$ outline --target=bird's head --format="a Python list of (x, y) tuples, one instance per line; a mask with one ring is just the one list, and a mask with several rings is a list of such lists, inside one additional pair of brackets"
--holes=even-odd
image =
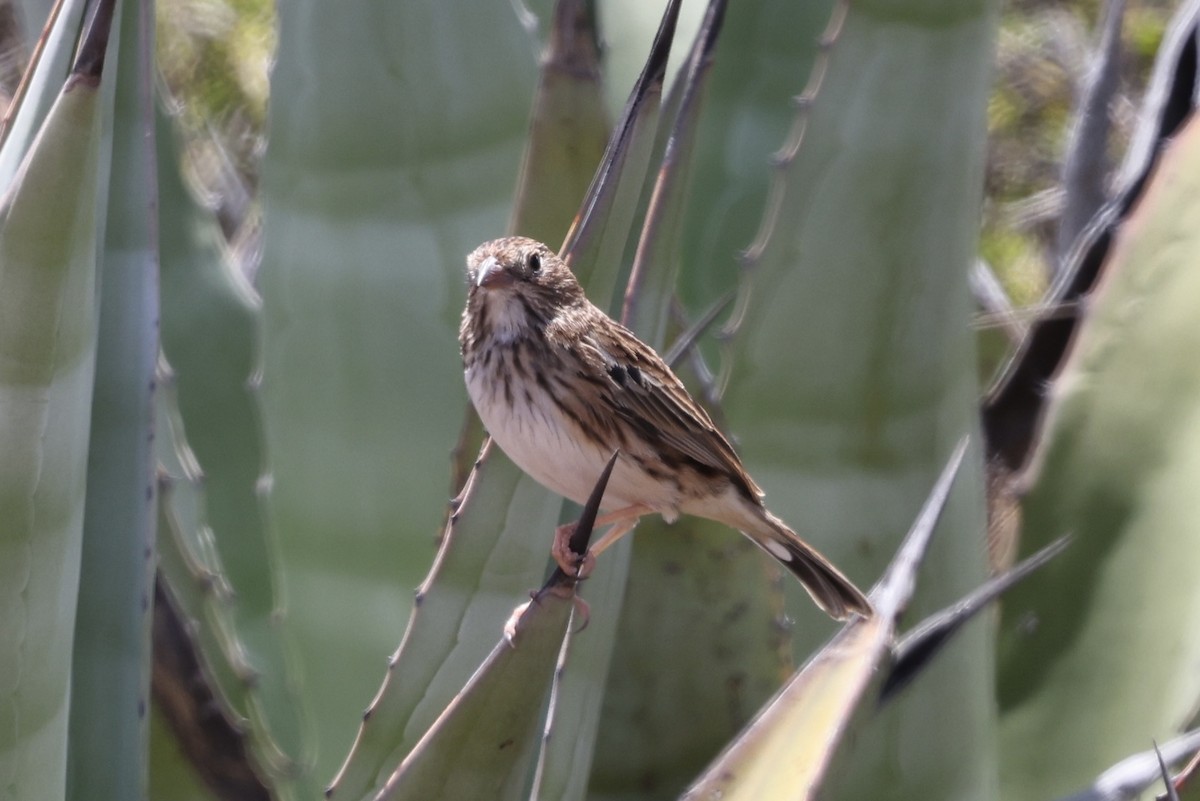
[(567, 265), (545, 244), (523, 237), (507, 237), (483, 243), (467, 257), (468, 299), (465, 316), (487, 321), (492, 334), (503, 339), (512, 339), (522, 335), (530, 328), (543, 327), (562, 310), (584, 302), (583, 291)]

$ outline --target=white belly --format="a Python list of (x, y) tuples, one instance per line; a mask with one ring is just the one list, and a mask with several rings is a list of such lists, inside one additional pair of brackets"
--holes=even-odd
[[(612, 454), (585, 437), (575, 433), (575, 424), (559, 411), (554, 402), (538, 387), (532, 389), (533, 402), (528, 404), (520, 393), (514, 393), (514, 403), (509, 406), (497, 381), (488, 381), (481, 370), (473, 368), (466, 371), (466, 382), (469, 394), (485, 426), (495, 442), (515, 464), (548, 489), (580, 504), (585, 503)], [(675, 486), (650, 478), (628, 458), (621, 458), (615, 467), (601, 505), (603, 510), (614, 510), (640, 504), (661, 513), (668, 520), (676, 519), (679, 499)]]

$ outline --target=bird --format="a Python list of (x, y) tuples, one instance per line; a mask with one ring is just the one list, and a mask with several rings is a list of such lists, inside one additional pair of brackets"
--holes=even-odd
[(568, 549), (571, 524), (558, 527), (551, 554), (568, 575), (587, 576), (597, 554), (634, 528), (641, 517), (657, 513), (670, 524), (684, 514), (710, 519), (738, 530), (798, 578), (818, 606), (835, 619), (872, 615), (872, 607), (862, 592), (831, 563), (764, 506), (763, 492), (750, 476), (732, 445), (654, 349), (589, 301), (567, 263), (547, 245), (526, 237), (511, 236), (485, 242), (467, 256), (468, 291), (459, 336), (467, 392), (493, 442), (521, 469), (551, 491), (582, 505), (615, 451), (620, 453), (602, 500), (596, 527), (611, 526), (582, 558)]

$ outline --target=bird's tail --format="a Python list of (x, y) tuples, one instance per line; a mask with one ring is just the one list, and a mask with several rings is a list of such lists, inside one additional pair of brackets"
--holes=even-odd
[(874, 612), (864, 594), (828, 560), (803, 540), (780, 520), (761, 507), (761, 515), (754, 515), (756, 525), (743, 530), (746, 535), (796, 576), (819, 607), (835, 619), (843, 620), (855, 613), (869, 618)]

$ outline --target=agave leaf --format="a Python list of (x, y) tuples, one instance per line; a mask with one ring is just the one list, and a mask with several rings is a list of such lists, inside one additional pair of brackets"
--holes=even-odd
[[(1087, 781), (1096, 768), (1178, 731), (1200, 700), (1200, 679), (1193, 667), (1200, 655), (1200, 636), (1178, 616), (1197, 598), (1191, 577), (1200, 566), (1194, 488), (1198, 471), (1200, 376), (1194, 356), (1200, 337), (1191, 300), (1200, 290), (1193, 254), (1200, 245), (1200, 207), (1196, 177), (1200, 168), (1200, 125), (1193, 119), (1173, 138), (1132, 214), (1116, 233), (1103, 280), (1090, 303), (1089, 316), (1055, 386), (1043, 444), (1024, 481), (1031, 488), (1024, 505), (1023, 549), (1036, 548), (1064, 529), (1078, 533), (1073, 551), (1014, 592), (1005, 602), (999, 688), (1004, 787), (1012, 797), (1049, 797)], [(1059, 744), (1049, 753), (1030, 739)], [(1170, 654), (1161, 654), (1163, 641), (1173, 643)]]
[(881, 706), (888, 703), (920, 674), (944, 647), (963, 627), (1003, 594), (1042, 567), (1068, 547), (1070, 539), (1065, 535), (1002, 574), (994, 576), (966, 596), (945, 609), (927, 618), (907, 632), (892, 648), (892, 660), (879, 693)]
[[(261, 428), (253, 385), (261, 314), (259, 299), (232, 262), (215, 219), (200, 208), (183, 183), (171, 121), (161, 113), (158, 118), (163, 218), (158, 232), (163, 256), (163, 352), (171, 367), (161, 413), (167, 415), (159, 455), (175, 485), (166, 499), (170, 510), (165, 577), (173, 595), (199, 622), (219, 618), (219, 627), (199, 637), (202, 648), (221, 642), (219, 649), (205, 655), (206, 665), (233, 659), (225, 676), (239, 687), (221, 681), (213, 690), (251, 726), (250, 738), (261, 766), (283, 786), (299, 777), (312, 757), (309, 732), (284, 629), (285, 611), (278, 596), (277, 557), (260, 498)], [(304, 797), (317, 792), (313, 785), (301, 793)]]
[(1053, 269), (1056, 274), (1067, 264), (1076, 239), (1107, 200), (1109, 139), (1112, 125), (1109, 109), (1119, 90), (1122, 43), (1121, 35), (1126, 9), (1125, 0), (1105, 0), (1100, 38), (1081, 91), (1062, 167), (1062, 186), (1064, 193), (1064, 207), (1059, 219)]
[(683, 219), (696, 148), (703, 93), (711, 75), (715, 50), (724, 19), (726, 4), (723, 0), (711, 0), (704, 20), (690, 51), (686, 73), (675, 105), (661, 164), (658, 168), (630, 276), (624, 295), (622, 322), (652, 346), (662, 349), (669, 320), (668, 312), (678, 272)]
[(186, 615), (160, 579), (155, 588), (153, 633), (155, 661), (152, 676), (153, 699), (149, 781), (151, 798), (172, 798), (203, 782), (218, 798), (245, 801), (264, 801), (284, 794), (271, 794), (252, 767), (248, 753), (245, 719), (231, 716), (224, 700), (215, 696), (212, 689), (217, 683), (211, 670), (200, 662), (197, 632), (202, 631), (196, 619)]
[(733, 289), (738, 279), (736, 256), (752, 240), (763, 211), (772, 172), (770, 154), (780, 146), (796, 116), (791, 100), (802, 89), (820, 51), (821, 34), (830, 19), (832, 0), (798, 3), (787, 0), (744, 0), (731, 9), (723, 29), (701, 115), (702, 134), (697, 140), (684, 228), (682, 263), (677, 290), (690, 310), (707, 308), (716, 298)]
[(89, 428), (95, 358), (97, 223), (93, 212), (97, 197), (98, 152), (103, 138), (100, 81), (112, 8), (108, 5), (85, 39), (81, 57), (42, 126), (0, 208), (0, 444), (0, 635), (0, 786), (16, 797), (55, 799), (65, 794), (71, 658), (79, 572)]
[[(154, 693), (160, 714), (168, 720), (186, 750), (209, 781), (220, 786), (223, 776), (260, 772), (279, 799), (293, 798), (311, 777), (301, 774), (291, 755), (284, 750), (270, 727), (258, 682), (279, 682), (280, 676), (260, 677), (257, 663), (238, 632), (237, 598), (220, 557), (217, 541), (208, 521), (204, 479), (187, 442), (176, 399), (174, 374), (161, 358), (156, 380), (160, 390), (157, 401), (159, 480), (159, 595), (154, 642)], [(245, 752), (226, 756), (230, 740), (244, 743), (255, 768), (249, 767)], [(316, 791), (311, 787), (299, 797), (309, 797)], [(213, 752), (221, 752), (223, 760), (213, 760)], [(221, 725), (207, 725), (216, 719)]]
[[(207, 522), (202, 475), (186, 440), (175, 397), (174, 376), (165, 360), (160, 359), (155, 379), (159, 389), (156, 399), (156, 432), (159, 484), (158, 555), (163, 591), (183, 625), (193, 635), (211, 692), (236, 720), (236, 726), (248, 728), (248, 694), (255, 672), (234, 628), (234, 593), (222, 564), (211, 528)], [(155, 662), (162, 662), (159, 642), (155, 641)]]
[[(911, 514), (929, 477), (960, 434), (974, 425), (976, 395), (967, 275), (975, 250), (985, 135), (985, 110), (995, 6), (982, 0), (973, 3), (839, 4), (823, 39), (824, 53), (799, 99), (793, 128), (778, 153), (762, 224), (744, 259), (744, 276), (728, 354), (724, 406), (750, 471), (766, 491), (766, 503), (857, 581), (876, 575), (897, 534), (887, 521)], [(868, 724), (853, 746), (853, 770), (833, 775), (826, 790), (829, 798), (992, 797), (996, 769), (990, 746), (995, 713), (989, 701), (993, 666), (987, 631), (971, 629), (931, 669), (932, 677)], [(986, 575), (981, 537), (941, 537), (927, 561), (928, 578), (913, 604), (918, 614), (927, 614), (978, 585)], [(983, 532), (984, 504), (980, 459), (973, 457), (947, 508), (944, 524), (965, 532)], [(792, 651), (801, 659), (819, 635), (818, 612), (794, 582), (785, 582), (788, 614), (796, 621)], [(934, 729), (923, 722), (922, 711), (934, 703), (947, 711)], [(897, 782), (892, 771), (902, 747), (904, 783)]]
[(668, 0), (658, 29), (641, 73), (636, 81), (572, 227), (559, 252), (587, 290), (590, 297), (603, 308), (605, 299), (615, 297), (617, 287), (624, 272), (622, 258), (628, 243), (656, 139), (663, 85), (679, 12), (680, 0)]
[(1123, 759), (1100, 775), (1091, 786), (1086, 789), (1062, 798), (1061, 801), (1131, 801), (1159, 780), (1165, 772), (1164, 763), (1174, 763), (1200, 752), (1200, 731), (1190, 731), (1154, 748)]
[(1157, 759), (1159, 770), (1159, 774), (1164, 784), (1166, 791), (1162, 801), (1181, 801), (1175, 785), (1175, 781), (1168, 768), (1161, 751), (1156, 743), (1154, 747), (1154, 752)]
[(85, 509), (71, 687), (68, 797), (83, 799), (129, 799), (145, 796), (147, 776), (150, 640), (156, 511), (153, 402), (158, 341), (158, 256), (155, 233), (157, 203), (151, 87), (152, 23), (149, 4), (131, 1), (122, 4), (117, 59), (112, 164), (100, 274), (100, 310)]
[[(64, 0), (52, 20), (43, 12), (34, 23), (33, 38), (43, 37), (33, 52), (25, 74), (4, 114), (4, 122), (0, 137), (0, 186), (8, 186), (59, 93), (63, 82), (70, 70), (86, 0)], [(48, 11), (50, 4), (44, 0), (30, 0), (46, 5)], [(44, 22), (50, 27), (43, 33), (42, 26)]]
[[(504, 229), (536, 76), (532, 41), (508, 4), (492, 4), (462, 15), (437, 2), (331, 4), (309, 0), (280, 6), (278, 61), (272, 74), (271, 137), (262, 174), (265, 231), (259, 279), (264, 303), (262, 394), (270, 476), (268, 510), (279, 537), (288, 618), (317, 727), (317, 775), (327, 782), (348, 748), (364, 708), (378, 685), (383, 658), (399, 641), (411, 593), (430, 563), (446, 491), (443, 459), (460, 426), (465, 402), (455, 333), (463, 298), (463, 255), (491, 233)], [(510, 575), (487, 574), (488, 588), (510, 601), (537, 584), (524, 565)], [(494, 631), (506, 612), (495, 606), (483, 631)], [(479, 574), (454, 591), (472, 594), (481, 587)]]
[[(526, 765), (521, 757), (530, 753), (535, 730), (555, 666), (568, 634), (567, 626), (577, 602), (576, 581), (557, 567), (545, 586), (512, 614), (504, 629), (504, 637), (390, 777), (377, 799), (397, 799), (526, 798)], [(570, 539), (570, 549), (581, 557), (587, 551), (602, 498), (618, 456), (615, 452), (597, 481)]]
[(540, 61), (540, 77), (509, 232), (553, 244), (561, 241), (584, 197), (597, 164), (603, 156), (608, 136), (609, 123), (602, 95), (597, 34), (592, 0), (559, 0), (555, 4), (548, 40)]
[(38, 37), (56, 5), (56, 0), (17, 0), (12, 4), (19, 10), (22, 29), (26, 43), (31, 47)]
[(552, 593), (540, 594), (518, 617), (512, 642), (505, 636), (396, 771), (376, 798), (380, 801), (427, 801), (475, 798), (522, 798), (519, 755), (527, 752), (572, 614), (574, 593), (565, 598)]
[(917, 583), (916, 576), (968, 448), (965, 437), (956, 447), (886, 573), (868, 595), (876, 612), (870, 619), (854, 618), (800, 670), (682, 797), (688, 801), (752, 799), (806, 799), (815, 797), (833, 756), (881, 662), (887, 658), (898, 621), (910, 603)]
[[(366, 712), (354, 746), (326, 795), (334, 799), (362, 797), (382, 784), (391, 770), (431, 727), (491, 649), (490, 635), (502, 625), (505, 611), (523, 592), (515, 588), (535, 587), (542, 573), (561, 502), (547, 503), (546, 492), (489, 445), (484, 448), (451, 516), (433, 569), (419, 590), (416, 603), (401, 644), (389, 663), (384, 684)], [(530, 530), (544, 532), (540, 538), (529, 537)]]

